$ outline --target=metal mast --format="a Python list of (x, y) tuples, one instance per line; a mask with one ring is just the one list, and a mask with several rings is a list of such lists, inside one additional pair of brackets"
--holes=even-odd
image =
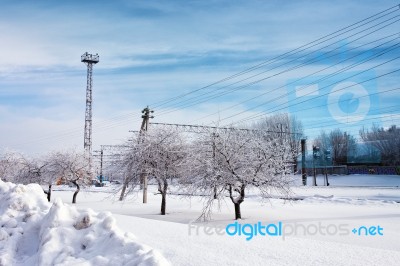
[(99, 54), (93, 55), (87, 52), (81, 56), (81, 61), (87, 65), (87, 76), (86, 99), (85, 123), (84, 134), (84, 145), (85, 155), (89, 162), (89, 171), (91, 175), (92, 169), (92, 73), (93, 65), (99, 62)]

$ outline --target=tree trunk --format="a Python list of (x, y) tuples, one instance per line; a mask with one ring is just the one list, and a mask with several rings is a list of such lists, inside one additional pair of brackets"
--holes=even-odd
[(214, 186), (214, 199), (217, 199), (217, 186)]
[(235, 220), (240, 219), (241, 219), (241, 217), (240, 204), (244, 201), (245, 195), (245, 188), (246, 186), (244, 184), (240, 186), (239, 196), (235, 199), (233, 195), (233, 192), (231, 184), (228, 189), (229, 191), (229, 195), (231, 199), (234, 204), (235, 208)]
[(125, 182), (124, 182), (121, 193), (119, 199), (119, 201), (122, 201), (124, 198), (125, 193), (127, 185)]
[(163, 182), (162, 186), (159, 182), (159, 187), (158, 189), (162, 196), (161, 209), (161, 215), (165, 215), (166, 213), (166, 197), (167, 193), (168, 183), (164, 182)]
[(235, 220), (241, 219), (240, 203), (234, 203), (235, 209)]
[(161, 215), (165, 215), (166, 213), (166, 193), (162, 193), (162, 197), (161, 210)]
[(121, 194), (119, 200), (120, 201), (124, 200), (126, 190), (127, 186), (128, 188), (129, 182), (132, 178), (130, 178), (130, 176), (132, 172), (132, 164), (130, 163), (128, 167), (128, 170), (127, 175), (124, 176), (124, 180), (122, 189)]
[(76, 181), (75, 179), (74, 181), (71, 182), (77, 187), (77, 188), (73, 195), (72, 203), (75, 204), (76, 202), (76, 197), (80, 190), (80, 188), (77, 182)]
[(52, 186), (53, 185), (49, 184), (48, 188), (47, 197), (49, 203), (51, 199)]
[(147, 181), (147, 176), (145, 175), (144, 174), (142, 179), (143, 181), (143, 203), (147, 203), (147, 187), (148, 185), (147, 183), (148, 179)]

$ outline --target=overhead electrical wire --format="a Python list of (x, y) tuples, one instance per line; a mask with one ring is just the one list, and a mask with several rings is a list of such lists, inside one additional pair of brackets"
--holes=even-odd
[[(349, 128), (353, 127), (357, 127), (358, 131), (360, 128), (360, 126), (369, 125), (371, 125), (371, 121), (373, 121), (377, 120), (377, 122), (387, 122), (392, 120), (390, 119), (384, 119), (387, 118), (392, 117), (392, 114), (386, 114), (378, 117), (369, 117), (364, 119), (363, 122), (364, 123), (350, 123), (346, 125), (346, 129)], [(307, 130), (313, 131), (320, 130), (318, 131), (324, 130), (317, 126), (313, 127), (307, 128)], [(333, 123), (332, 123), (331, 126), (338, 125)], [(396, 121), (400, 119), (400, 116), (399, 118), (395, 118)], [(327, 125), (326, 127), (328, 127)]]
[[(240, 124), (246, 121), (249, 122), (253, 120), (259, 120), (259, 118), (264, 116), (268, 114), (272, 114), (278, 111), (282, 111), (283, 110), (287, 107), (283, 107), (272, 111), (268, 113), (264, 113), (252, 116), (251, 118), (247, 118), (236, 121), (237, 122), (229, 123), (228, 125), (232, 126), (236, 124)], [(367, 82), (377, 79), (381, 77), (389, 75), (400, 71), (400, 69), (397, 69), (381, 75), (377, 77), (368, 79), (340, 89), (338, 90), (333, 91), (333, 92), (337, 92), (354, 86)], [(327, 96), (330, 92), (311, 98), (310, 98), (294, 104), (292, 106), (298, 105), (307, 102), (314, 100), (321, 97)]]
[[(276, 109), (275, 108), (277, 107), (273, 107), (263, 111), (256, 115), (252, 115), (250, 116), (235, 122), (231, 122), (230, 125), (241, 123), (250, 119), (252, 119), (264, 116), (268, 114), (271, 114), (275, 112), (283, 110), (290, 107), (314, 100), (321, 97), (326, 96), (332, 92), (328, 92), (299, 102), (286, 106)], [(346, 78), (335, 82), (329, 85), (323, 87), (321, 90), (337, 84), (344, 81), (348, 80), (348, 79), (359, 75), (369, 71), (383, 65), (387, 64), (396, 60), (400, 58), (400, 56), (398, 56), (394, 58), (374, 66), (365, 70), (363, 70), (357, 73)], [(351, 85), (335, 91), (332, 91), (335, 92), (340, 91), (353, 86), (360, 84), (386, 76), (397, 72), (400, 71), (400, 69), (396, 69), (396, 70), (388, 72), (384, 74), (382, 74), (376, 77), (361, 81), (356, 84)], [(302, 96), (306, 96), (311, 94), (314, 92), (310, 92), (305, 94)], [(290, 100), (287, 102), (292, 102), (296, 100), (294, 100), (290, 101)], [(272, 109), (274, 109), (273, 111), (267, 112)], [(278, 107), (283, 105), (283, 104), (276, 106)]]
[[(270, 65), (283, 59), (294, 55), (313, 47), (326, 42), (344, 34), (366, 25), (394, 13), (399, 10), (399, 6), (396, 5), (391, 7), (366, 18), (315, 40), (290, 51), (260, 63), (237, 73), (195, 90), (161, 101), (153, 103), (151, 106), (155, 108), (161, 107), (197, 92), (244, 75), (266, 66)], [(19, 145), (24, 145), (35, 142), (45, 141), (49, 139), (56, 139), (60, 140), (76, 136), (82, 132), (82, 128), (78, 128), (52, 134), (28, 141)], [(94, 124), (94, 128), (104, 130), (110, 129), (120, 125), (126, 124), (125, 118), (126, 119), (132, 114), (124, 114), (100, 121), (100, 122)], [(361, 32), (372, 28), (378, 26), (399, 16), (395, 16), (366, 29)], [(230, 86), (247, 80), (250, 78), (247, 78), (241, 81), (237, 81), (229, 85)], [(165, 112), (161, 112), (156, 115), (161, 116), (167, 113)], [(139, 122), (140, 118), (132, 120), (132, 122)], [(265, 73), (265, 71), (253, 76), (254, 77)], [(384, 26), (386, 27), (398, 21), (398, 20)], [(311, 52), (314, 53), (319, 50), (315, 50)], [(208, 97), (206, 101), (210, 100)], [(179, 103), (182, 104), (183, 100)]]
[[(392, 105), (385, 107), (381, 108), (381, 107), (369, 110), (368, 115), (372, 117), (369, 117), (362, 120), (373, 119), (379, 119), (381, 115), (382, 116), (389, 115), (386, 113), (381, 111), (391, 112), (400, 110), (400, 106), (398, 105)], [(307, 123), (307, 130), (319, 127), (321, 128), (330, 126), (329, 127), (339, 124), (333, 122), (331, 116), (326, 118), (330, 120), (328, 121), (324, 121), (324, 118), (321, 118), (318, 122), (312, 123)], [(352, 119), (353, 114), (349, 116), (350, 118), (347, 123), (341, 123), (345, 125), (349, 124), (353, 124), (357, 123), (358, 124), (362, 124), (359, 122), (354, 122)]]
[[(395, 43), (397, 44), (391, 46), (384, 51), (380, 53), (377, 55), (375, 55), (368, 59), (363, 60), (365, 61), (355, 63), (349, 66), (347, 66), (335, 72), (325, 76), (322, 78), (315, 81), (314, 84), (318, 83), (322, 81), (327, 80), (339, 74), (345, 73), (348, 70), (365, 63), (377, 58), (381, 56), (398, 48), (399, 43)], [(275, 98), (261, 104), (252, 107), (240, 112), (233, 115), (231, 115), (220, 120), (221, 121), (227, 120), (228, 119), (239, 115), (267, 104), (284, 97), (288, 96), (288, 91), (284, 96), (280, 95)], [(349, 78), (353, 76), (351, 76), (344, 79), (340, 80), (322, 88), (323, 89), (337, 84), (344, 81)], [(299, 90), (303, 90), (313, 85), (311, 84), (304, 86)], [(353, 75), (355, 76), (359, 75), (362, 73), (366, 72), (365, 70)], [(368, 69), (369, 70), (371, 70), (377, 67), (377, 66), (381, 66), (383, 64), (380, 64), (376, 66)], [(386, 62), (386, 63), (391, 62), (397, 59), (398, 57), (394, 58), (396, 59), (392, 59)], [(264, 111), (268, 111), (277, 107), (273, 107), (266, 110)], [(279, 88), (285, 87), (285, 85), (280, 87)], [(306, 94), (302, 96), (306, 96), (308, 94)]]
[[(178, 110), (193, 106), (199, 103), (208, 101), (227, 94), (245, 88), (249, 87), (267, 79), (271, 77), (272, 76), (257, 80), (252, 82), (252, 83), (244, 85), (237, 87), (230, 91), (226, 92), (222, 92), (217, 95), (210, 96), (195, 103), (193, 103), (183, 106), (179, 106), (179, 108), (173, 110), (169, 110), (165, 112), (158, 113), (157, 117), (174, 112)], [(316, 72), (314, 72), (314, 74), (330, 68), (334, 66), (330, 66), (330, 67), (325, 68)], [(277, 91), (277, 89), (285, 87), (285, 85), (276, 88)], [(266, 95), (264, 94), (269, 93), (272, 91), (269, 91), (261, 95)], [(353, 58), (358, 56), (361, 54), (351, 57)], [(307, 75), (307, 77), (311, 76), (313, 75)], [(273, 76), (277, 76), (275, 73)], [(340, 64), (338, 63), (339, 64), (335, 64), (335, 66)], [(342, 62), (346, 61), (348, 60), (344, 60)]]
[[(398, 88), (395, 88), (379, 92), (373, 93), (366, 95), (361, 96), (352, 98), (353, 100), (357, 99), (361, 99), (363, 98), (372, 96), (377, 95), (382, 95), (387, 93), (396, 91), (400, 90), (400, 87), (396, 87)], [(303, 108), (301, 109), (297, 109), (298, 111), (302, 111), (311, 110), (317, 108), (324, 107), (335, 104), (346, 102), (348, 100), (339, 100), (339, 101), (325, 104), (308, 107)], [(395, 105), (393, 106), (386, 107), (375, 109), (377, 110), (381, 110), (381, 111), (386, 109), (391, 108), (395, 106), (399, 106), (400, 105)], [(311, 124), (307, 124), (308, 127)], [(311, 125), (313, 125), (312, 123)]]
[[(248, 73), (266, 65), (281, 59), (287, 57), (293, 53), (297, 53), (304, 50), (306, 50), (302, 48), (308, 47), (306, 49), (310, 48), (315, 46), (315, 42), (316, 43), (333, 35), (342, 31), (344, 31), (352, 27), (371, 19), (380, 15), (388, 11), (394, 10), (390, 12), (372, 20), (364, 24), (358, 26), (353, 29), (352, 30), (372, 22), (378, 19), (391, 14), (399, 10), (399, 6), (396, 5), (389, 8), (368, 17), (336, 31), (332, 33), (326, 35), (308, 43), (289, 51), (275, 57), (262, 62), (235, 74), (212, 83), (195, 90), (179, 95), (175, 97), (154, 103), (150, 105), (153, 108), (158, 108), (170, 102), (175, 100), (208, 88), (212, 86), (216, 85), (242, 75)], [(347, 33), (348, 31), (344, 32)]]
[[(187, 99), (175, 104), (174, 109), (161, 112), (158, 113), (158, 117), (167, 114), (189, 107), (196, 105), (200, 103), (215, 99), (226, 94), (231, 93), (230, 91), (217, 92), (221, 89), (226, 88), (241, 82), (260, 75), (277, 68), (277, 66), (273, 67), (273, 68), (235, 82), (216, 89), (216, 91), (206, 92), (200, 95)], [(339, 43), (349, 38), (371, 29), (374, 27), (382, 25), (384, 23), (396, 18), (400, 17), (400, 15), (396, 16), (365, 29), (339, 40), (335, 41), (335, 42), (325, 46), (301, 56), (302, 57), (313, 54), (326, 48), (334, 44)], [(269, 77), (257, 80), (245, 85), (232, 89), (232, 92), (245, 88), (260, 82), (287, 72), (295, 69), (299, 67), (305, 66), (313, 60), (310, 60), (305, 63), (303, 63), (296, 67), (285, 71), (281, 71), (280, 73), (269, 76)], [(362, 36), (354, 41), (355, 41), (370, 35), (399, 21), (400, 19), (398, 19)], [(297, 57), (278, 66), (279, 67), (289, 64), (298, 60), (300, 60)], [(202, 96), (207, 96), (205, 95), (210, 95), (205, 98), (201, 99), (196, 99)], [(194, 100), (196, 102), (189, 102)], [(339, 48), (333, 49), (335, 50)], [(332, 51), (326, 52), (328, 53)]]
[[(252, 100), (258, 99), (260, 97), (270, 93), (278, 89), (280, 89), (292, 84), (294, 84), (298, 82), (306, 79), (313, 76), (326, 70), (334, 67), (359, 56), (370, 52), (368, 50), (347, 58), (339, 62), (319, 70), (307, 75), (287, 83), (271, 91), (269, 90), (258, 95), (247, 99), (245, 100), (228, 107), (213, 113), (191, 121), (190, 123), (196, 122), (205, 118), (207, 118), (220, 113), (221, 112), (234, 108), (248, 102)], [(373, 50), (394, 40), (400, 38), (399, 34), (396, 33), (368, 43), (348, 50), (347, 52), (353, 50), (358, 49), (369, 44), (388, 38), (388, 37), (397, 36), (397, 37), (375, 47), (371, 48)], [(332, 57), (337, 55), (336, 54), (329, 57), (328, 58)]]

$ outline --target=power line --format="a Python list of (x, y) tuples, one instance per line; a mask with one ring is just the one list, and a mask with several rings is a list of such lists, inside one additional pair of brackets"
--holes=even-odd
[[(387, 112), (395, 111), (399, 111), (400, 109), (400, 107), (397, 105), (393, 105), (391, 106), (386, 107), (382, 108), (372, 109), (368, 115), (369, 116), (377, 116), (375, 117), (370, 117), (363, 119), (364, 120), (362, 121), (374, 119), (372, 120), (378, 119), (385, 114), (384, 112), (380, 113), (379, 112), (387, 109), (391, 109), (392, 110), (387, 110)], [(337, 123), (336, 122), (328, 121), (320, 121), (316, 123), (308, 123), (307, 126), (307, 130), (312, 129), (314, 129), (320, 127), (320, 128), (325, 127), (337, 125)], [(354, 116), (358, 116), (356, 115), (351, 115), (350, 117), (350, 121), (344, 125), (351, 124), (356, 124), (351, 122), (351, 118)], [(331, 120), (331, 117), (327, 117), (327, 118)], [(376, 111), (376, 113), (371, 112), (373, 111)], [(359, 124), (361, 123), (356, 123)]]
[[(81, 133), (81, 129), (73, 129), (69, 131), (65, 131), (58, 133), (56, 133), (49, 135), (41, 137), (14, 145), (12, 146), (19, 146), (19, 147), (34, 143), (39, 143), (46, 142), (49, 140), (56, 140), (58, 141), (63, 140), (70, 139), (73, 137), (77, 137), (82, 134)], [(96, 132), (103, 132), (108, 130), (113, 129), (118, 126), (126, 125), (126, 121), (121, 121), (119, 122), (114, 122), (106, 124), (104, 124), (98, 127), (97, 127), (95, 122), (94, 127), (96, 130)], [(133, 119), (131, 123), (139, 122), (142, 119)]]
[[(327, 88), (333, 85), (334, 85), (361, 74), (388, 63), (398, 59), (400, 56), (399, 56), (387, 61), (383, 63), (381, 63), (375, 66), (359, 72), (346, 78), (339, 81), (333, 83), (322, 88), (321, 89)], [(265, 112), (260, 113), (257, 115), (252, 115), (236, 122), (230, 123), (230, 125), (234, 125), (235, 124), (244, 122), (249, 120), (250, 119), (255, 119), (281, 110), (286, 109), (286, 107), (283, 107), (276, 109), (267, 113), (265, 113), (267, 111), (273, 109), (271, 108), (265, 110)], [(343, 88), (335, 91), (334, 92), (340, 91), (353, 86), (377, 79), (381, 77), (389, 75), (394, 73), (400, 71), (400, 69), (395, 69), (397, 70), (391, 71), (373, 78), (371, 78)], [(302, 101), (291, 105), (288, 105), (288, 108), (306, 102), (320, 98), (327, 95), (332, 92), (328, 93), (322, 94)], [(306, 96), (312, 93), (312, 92), (302, 95)], [(277, 107), (282, 106), (281, 104)]]
[[(251, 83), (240, 86), (227, 91), (217, 92), (205, 98), (197, 100), (197, 101), (191, 103), (181, 104), (188, 100), (183, 101), (180, 105), (176, 106), (171, 110), (167, 110), (163, 112), (159, 112), (158, 117), (171, 113), (175, 112), (182, 109), (196, 105), (200, 103), (206, 102), (228, 94), (251, 86), (254, 85), (271, 78), (287, 72), (307, 65), (308, 64), (304, 63), (300, 65), (291, 69), (283, 71), (261, 79), (251, 82)], [(395, 22), (400, 21), (400, 19), (395, 21)], [(280, 88), (284, 87), (285, 86), (281, 86)], [(211, 93), (207, 93), (205, 94), (209, 94)], [(229, 86), (231, 85), (226, 85)]]
[[(294, 52), (298, 51), (306, 47), (318, 42), (335, 34), (345, 30), (369, 20), (382, 14), (390, 10), (394, 10), (389, 13), (370, 21), (369, 23), (394, 12), (398, 11), (399, 7), (400, 6), (396, 5), (389, 8), (368, 17), (336, 31), (332, 33), (326, 35), (308, 43), (283, 54), (267, 60), (260, 63), (228, 77), (222, 79), (210, 84), (200, 88), (187, 93), (182, 94), (175, 97), (154, 103), (151, 105), (154, 109), (162, 106), (170, 102), (181, 98), (194, 93), (198, 91), (203, 90), (215, 85), (232, 79), (238, 76), (240, 76), (254, 70), (259, 68), (269, 63), (274, 62), (279, 59), (281, 59), (289, 55)], [(357, 28), (361, 26), (355, 27)]]
[[(251, 72), (267, 65), (278, 61), (315, 46), (327, 41), (329, 40), (323, 40), (330, 37), (332, 39), (344, 34), (343, 31), (349, 32), (356, 29), (366, 25), (381, 18), (385, 17), (398, 11), (398, 5), (394, 5), (396, 6), (391, 7), (341, 29), (334, 32), (326, 35), (318, 39), (308, 43), (290, 51), (280, 55), (256, 65), (246, 69), (245, 70), (225, 78), (206, 86), (201, 88), (194, 91), (189, 92), (183, 95), (188, 95), (226, 81), (233, 79), (237, 77)], [(19, 145), (24, 145), (29, 143), (46, 141), (49, 139), (65, 139), (70, 137), (81, 133), (81, 129), (72, 129), (67, 131), (63, 131), (61, 134), (57, 133), (42, 137), (37, 140), (30, 140), (29, 142), (21, 143)], [(100, 125), (99, 128), (104, 131), (126, 123), (122, 120), (124, 116), (129, 116), (132, 114), (126, 114), (121, 116), (117, 116), (113, 118), (107, 119), (100, 122), (93, 124), (96, 126)], [(166, 99), (167, 100), (161, 101), (165, 106), (166, 101), (171, 101), (171, 99)], [(182, 95), (171, 98), (174, 99), (179, 99), (176, 97), (181, 97)], [(157, 105), (161, 103), (157, 102), (153, 104), (157, 107)], [(334, 37), (331, 37), (338, 33), (340, 33)], [(140, 120), (134, 120), (138, 122)]]
[[(192, 122), (198, 121), (220, 113), (224, 111), (229, 110), (242, 104), (258, 98), (265, 95), (277, 90), (285, 87), (289, 85), (294, 84), (300, 81), (313, 76), (313, 75), (317, 74), (341, 64), (349, 60), (357, 57), (361, 55), (369, 52), (369, 50), (368, 50), (345, 59), (337, 63), (312, 73), (288, 83), (281, 86), (270, 91), (267, 91), (256, 96), (245, 100), (233, 105), (223, 109), (218, 112), (213, 113), (202, 117), (198, 119), (191, 121)], [(358, 49), (369, 44), (394, 36), (398, 36), (398, 34), (396, 33), (371, 42), (348, 50), (349, 51), (353, 50)], [(400, 37), (395, 37), (397, 38), (392, 39), (389, 41), (379, 45), (372, 48), (372, 50), (377, 48), (383, 45), (387, 44), (392, 41), (399, 38)], [(279, 98), (275, 98), (275, 99), (268, 101), (270, 102)], [(333, 55), (331, 57), (335, 56), (337, 55)]]
[[(358, 62), (351, 65), (343, 68), (318, 80), (314, 82), (314, 84), (328, 79), (344, 72), (357, 66), (376, 58), (381, 56), (386, 53), (391, 51), (397, 48), (398, 43), (395, 44), (388, 48), (388, 50), (377, 55), (375, 55), (369, 59), (367, 59), (363, 62)], [(279, 96), (267, 102), (258, 105), (230, 116), (220, 120), (221, 121), (234, 117), (241, 114), (272, 102), (273, 101), (282, 97), (283, 96)], [(322, 88), (322, 89), (327, 88), (331, 86), (346, 80), (347, 79), (351, 77), (348, 77), (344, 79), (339, 81), (340, 82), (335, 82)], [(307, 85), (302, 87), (299, 91), (307, 88), (313, 85)], [(363, 71), (357, 74), (353, 76), (356, 76), (366, 71)], [(289, 96), (287, 92), (285, 96)], [(372, 69), (376, 67), (374, 67), (369, 69), (368, 70)], [(311, 93), (309, 93), (304, 95), (303, 96), (307, 95)], [(387, 61), (390, 62), (394, 60), (392, 60)], [(282, 86), (278, 88), (281, 88), (285, 86)], [(391, 49), (389, 49), (393, 47), (395, 48)], [(396, 59), (400, 57), (395, 58)], [(272, 108), (268, 109), (269, 110)]]
[[(392, 114), (388, 114), (386, 115), (382, 115), (378, 117), (372, 117), (364, 119), (363, 122), (365, 122), (366, 123), (360, 123), (348, 125), (346, 125), (346, 129), (354, 127), (356, 127), (360, 128), (360, 126), (368, 125), (372, 125), (370, 121), (378, 120), (379, 118), (380, 122), (382, 122), (395, 121), (400, 120), (400, 117), (394, 119), (392, 118)], [(307, 130), (312, 132), (317, 130), (321, 130), (321, 128), (319, 127), (310, 127), (312, 128), (308, 128)], [(333, 123), (335, 124), (331, 124), (331, 126), (337, 125), (337, 123)], [(386, 119), (384, 118), (390, 118), (388, 119), (384, 120)], [(367, 122), (364, 121), (369, 121)]]
[[(224, 92), (217, 94), (214, 92), (207, 92), (200, 95), (181, 101), (178, 106), (175, 106), (173, 110), (168, 110), (164, 112), (159, 112), (158, 117), (172, 112), (175, 112), (177, 108), (185, 108), (219, 97), (231, 92)], [(389, 19), (374, 25), (366, 29), (364, 29), (343, 39), (337, 41), (333, 43), (318, 49), (319, 50), (312, 51), (305, 55), (309, 55), (332, 45), (333, 44), (338, 43), (347, 39), (363, 32), (371, 29), (384, 23), (400, 16), (400, 14), (396, 16)], [(272, 69), (259, 73), (251, 77), (243, 79), (217, 89), (218, 90), (225, 88), (259, 75), (267, 72), (271, 70)], [(397, 22), (400, 21), (400, 18), (371, 32), (355, 40), (360, 39)], [(213, 93), (215, 94), (207, 97), (208, 98), (200, 99), (193, 103), (188, 103), (185, 105), (181, 105), (185, 102), (192, 101), (199, 97)], [(269, 77), (250, 83), (251, 84), (241, 86), (233, 90), (235, 91), (244, 87), (248, 87), (249, 85), (253, 85), (259, 82), (271, 78)], [(283, 66), (299, 59), (296, 58), (292, 60), (284, 63), (278, 66)], [(277, 76), (277, 74), (270, 76), (272, 77)], [(286, 71), (279, 73), (280, 74), (285, 73)], [(304, 62), (303, 64), (299, 66), (306, 65)], [(278, 68), (275, 67), (271, 69)], [(333, 49), (335, 50), (339, 48)]]
[(300, 135), (303, 133), (293, 132), (275, 131), (271, 130), (257, 129), (230, 127), (209, 126), (199, 125), (178, 124), (164, 123), (150, 123), (151, 125), (158, 126), (162, 126), (172, 128), (180, 128), (182, 131), (196, 133), (206, 133), (209, 131), (207, 130), (222, 131), (226, 132), (233, 131), (252, 132), (269, 133), (274, 133), (294, 135)]

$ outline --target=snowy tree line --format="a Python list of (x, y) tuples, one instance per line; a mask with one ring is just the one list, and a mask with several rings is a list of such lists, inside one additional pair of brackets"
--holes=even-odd
[(352, 162), (379, 163), (388, 166), (396, 166), (400, 164), (400, 129), (393, 125), (387, 129), (374, 125), (370, 129), (362, 128), (359, 132), (360, 140), (357, 140), (356, 137), (340, 129), (335, 129), (329, 132), (323, 131), (313, 140), (313, 145), (320, 148), (321, 152), (329, 150), (333, 166), (334, 165), (345, 165)]
[[(276, 127), (269, 127), (265, 124), (249, 130), (234, 129), (230, 130), (222, 130), (217, 127), (213, 129), (209, 128), (200, 134), (190, 137), (186, 134), (176, 129), (164, 128), (154, 128), (147, 132), (141, 132), (132, 140), (123, 145), (125, 149), (121, 150), (121, 154), (106, 171), (113, 171), (120, 174), (124, 178), (120, 193), (120, 199), (124, 199), (127, 194), (138, 193), (138, 187), (147, 188), (143, 181), (148, 180), (157, 185), (158, 192), (161, 196), (161, 204), (160, 213), (165, 215), (167, 207), (167, 196), (172, 185), (187, 196), (196, 196), (201, 195), (204, 200), (204, 209), (201, 217), (205, 219), (210, 218), (215, 204), (227, 199), (231, 201), (235, 209), (235, 218), (240, 220), (241, 216), (240, 204), (245, 200), (247, 189), (257, 189), (262, 197), (269, 197), (270, 189), (275, 189), (285, 195), (289, 192), (290, 175), (293, 168), (293, 161), (297, 152), (291, 145), (291, 138), (288, 132), (277, 131)], [(50, 202), (52, 186), (58, 182), (71, 183), (76, 186), (72, 202), (76, 203), (76, 198), (81, 186), (90, 183), (92, 175), (88, 172), (88, 161), (83, 154), (76, 151), (58, 151), (49, 153), (37, 158), (31, 158), (15, 152), (9, 152), (2, 155), (0, 162), (0, 178), (4, 181), (10, 181), (18, 183), (38, 183), (49, 187), (45, 192)]]
[[(222, 130), (217, 127), (207, 129), (202, 133), (190, 138), (183, 132), (169, 128), (154, 128), (137, 136), (135, 140), (127, 144), (130, 148), (116, 167), (124, 174), (126, 184), (132, 184), (127, 191), (122, 191), (119, 199), (123, 199), (125, 194), (133, 193), (136, 187), (143, 183), (144, 176), (156, 183), (161, 197), (161, 214), (166, 214), (166, 197), (174, 179), (174, 186), (179, 186), (179, 190), (190, 196), (201, 195), (204, 201), (204, 209), (201, 217), (205, 219), (210, 218), (215, 205), (226, 199), (230, 199), (235, 209), (235, 219), (241, 218), (240, 204), (245, 200), (247, 189), (257, 189), (262, 197), (268, 198), (272, 189), (278, 191), (285, 197), (290, 193), (290, 174), (296, 171), (297, 161), (301, 152), (300, 147), (300, 141), (304, 136), (301, 122), (294, 117), (283, 114), (278, 114), (252, 126), (252, 130)], [(330, 151), (334, 164), (342, 164), (352, 159), (348, 156), (357, 156), (358, 149), (356, 138), (338, 128), (328, 133), (323, 133), (312, 143)], [(400, 147), (397, 143), (400, 135), (395, 126), (387, 130), (372, 127), (372, 131), (364, 130), (359, 133), (365, 142), (369, 140), (385, 154), (396, 154), (396, 149)], [(393, 163), (398, 162), (394, 157), (387, 156)], [(389, 153), (388, 141), (392, 150)]]
[(370, 130), (363, 128), (360, 132), (361, 139), (366, 143), (372, 146), (379, 151), (381, 160), (383, 164), (388, 165), (400, 165), (400, 129), (394, 125), (386, 129), (374, 125)]
[(73, 195), (72, 203), (76, 203), (76, 197), (80, 190), (80, 186), (87, 184), (91, 181), (91, 176), (88, 172), (88, 161), (82, 153), (73, 150), (69, 151), (55, 151), (39, 157), (37, 158), (32, 158), (17, 152), (7, 152), (0, 157), (0, 178), (4, 181), (26, 184), (33, 183), (38, 183), (42, 185), (46, 185), (49, 188), (45, 191), (49, 202), (51, 199), (52, 186), (58, 182), (61, 183), (70, 183), (75, 185), (76, 189)]
[(297, 134), (291, 134), (290, 121), (287, 116), (276, 116), (262, 124), (255, 125), (253, 129), (248, 130), (236, 129), (229, 130), (218, 128), (204, 128), (204, 132), (189, 136), (176, 128), (154, 128), (146, 132), (142, 132), (125, 145), (131, 147), (124, 150), (124, 156), (113, 164), (114, 168), (121, 173), (124, 178), (124, 184), (120, 197), (121, 201), (128, 194), (138, 192), (136, 188), (141, 186), (148, 179), (155, 183), (161, 196), (161, 214), (166, 214), (166, 198), (172, 184), (186, 195), (191, 196), (201, 195), (204, 201), (204, 207), (201, 218), (206, 219), (210, 218), (215, 205), (228, 198), (233, 203), (235, 211), (235, 219), (241, 219), (241, 211), (240, 207), (246, 196), (246, 189), (257, 189), (262, 197), (268, 198), (272, 189), (278, 191), (284, 196), (288, 195), (294, 163), (300, 152), (299, 145), (293, 143), (299, 141)]
[[(296, 172), (297, 161), (300, 154), (300, 140), (304, 137), (301, 122), (294, 117), (282, 114), (269, 117), (247, 129), (226, 129), (218, 127), (205, 127), (202, 133), (190, 135), (176, 128), (156, 127), (140, 132), (130, 141), (121, 146), (125, 147), (104, 171), (121, 176), (122, 182), (118, 197), (123, 201), (127, 195), (137, 193), (142, 189), (146, 189), (148, 181), (157, 186), (158, 193), (161, 197), (160, 213), (165, 216), (167, 208), (167, 196), (172, 188), (187, 196), (200, 196), (204, 201), (204, 207), (200, 219), (210, 219), (215, 206), (228, 199), (234, 205), (234, 219), (241, 219), (241, 205), (244, 201), (249, 190), (256, 190), (264, 198), (269, 198), (272, 191), (280, 193), (284, 198), (290, 194), (291, 173)], [(0, 159), (0, 178), (4, 181), (11, 181), (25, 184), (34, 182), (49, 187), (45, 191), (50, 202), (52, 186), (59, 182), (74, 184), (76, 188), (71, 202), (75, 203), (81, 186), (91, 183), (93, 177), (88, 168), (88, 162), (83, 153), (75, 151), (54, 151), (37, 158), (31, 158), (15, 152), (4, 153)], [(369, 142), (382, 152), (384, 159), (399, 163), (399, 129), (394, 126), (388, 129), (374, 127), (370, 130), (363, 130), (359, 132), (364, 142)], [(337, 164), (347, 161), (351, 150), (356, 154), (356, 138), (338, 129), (328, 133), (322, 132), (313, 144), (325, 149), (330, 149), (333, 161)]]

